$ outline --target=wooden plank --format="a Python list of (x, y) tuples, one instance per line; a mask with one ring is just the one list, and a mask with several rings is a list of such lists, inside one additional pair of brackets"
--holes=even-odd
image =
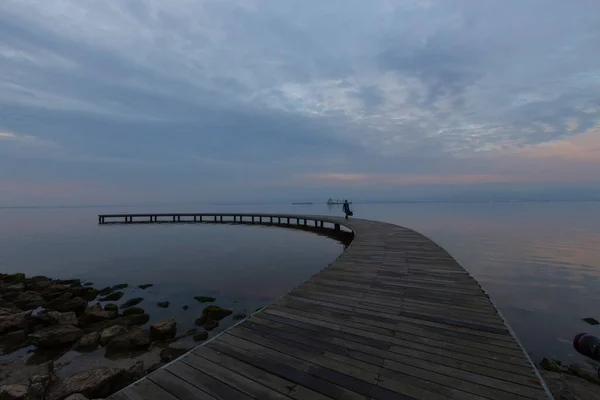
[(223, 382), (227, 382), (228, 385), (256, 399), (281, 400), (290, 399), (289, 397), (281, 394), (263, 385), (234, 372), (217, 364), (193, 354), (183, 357), (182, 362), (190, 365)]
[(207, 359), (237, 373), (262, 384), (272, 389), (297, 400), (310, 399), (324, 400), (330, 398), (275, 375), (229, 356), (223, 353), (218, 352), (205, 346), (200, 346), (190, 354)]
[(283, 362), (274, 361), (271, 357), (268, 358), (261, 354), (254, 353), (244, 347), (238, 347), (225, 342), (222, 340), (215, 340), (206, 345), (210, 348), (262, 369), (286, 379), (297, 383), (314, 391), (335, 399), (357, 399), (366, 400), (366, 397), (357, 393), (295, 368)]
[(177, 398), (165, 390), (160, 387), (155, 383), (147, 379), (144, 379), (122, 390), (122, 394), (126, 396), (130, 400), (178, 400)]
[(195, 368), (183, 362), (176, 362), (165, 367), (165, 370), (177, 376), (203, 391), (219, 399), (251, 399), (251, 397), (228, 385)]
[(215, 397), (201, 390), (182, 379), (164, 369), (159, 369), (146, 378), (150, 380), (180, 400), (215, 400)]

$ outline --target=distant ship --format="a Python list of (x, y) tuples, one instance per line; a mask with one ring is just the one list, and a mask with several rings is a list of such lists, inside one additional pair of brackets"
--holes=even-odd
[[(340, 205), (344, 203), (344, 201), (339, 199), (335, 199), (329, 198), (327, 202), (328, 205)], [(347, 203), (352, 204), (352, 202), (350, 201)]]

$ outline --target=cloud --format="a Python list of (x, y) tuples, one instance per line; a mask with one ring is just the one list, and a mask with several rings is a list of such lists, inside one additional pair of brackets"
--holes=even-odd
[(29, 135), (17, 134), (10, 132), (4, 132), (0, 131), (0, 142), (2, 141), (11, 142), (19, 144), (35, 146), (54, 146), (55, 144), (51, 141), (39, 138), (39, 137)]
[[(536, 171), (564, 169), (572, 172), (557, 175), (569, 180), (581, 166), (600, 163), (593, 149), (600, 117), (600, 53), (595, 51), (600, 35), (600, 5), (594, 0), (581, 0), (576, 8), (557, 0), (533, 0), (510, 5), (458, 0), (453, 2), (376, 0), (369, 2), (355, 0), (264, 2), (260, 0), (180, 0), (169, 3), (159, 0), (83, 2), (76, 0), (3, 0), (0, 18), (0, 123), (7, 134), (0, 136), (0, 149), (6, 166), (15, 166), (12, 178), (32, 177), (54, 167), (67, 177), (86, 174), (86, 179), (143, 179), (144, 169), (151, 169), (167, 185), (177, 186), (195, 173), (205, 186), (222, 180), (243, 181), (243, 172), (253, 172), (248, 182), (275, 184), (309, 176), (350, 186), (371, 180), (379, 185), (493, 182), (547, 179)], [(34, 151), (33, 143), (55, 146), (52, 151)]]

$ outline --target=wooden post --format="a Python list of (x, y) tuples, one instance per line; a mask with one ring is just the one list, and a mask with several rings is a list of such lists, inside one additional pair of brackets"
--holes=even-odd
[(256, 222), (255, 221), (255, 217), (254, 216), (250, 217), (252, 218), (252, 223)]
[(199, 221), (202, 222), (203, 221), (203, 217), (201, 214), (199, 217)]
[(180, 222), (181, 220), (181, 216), (177, 216), (177, 221)]
[(314, 222), (316, 228), (318, 225), (318, 221), (316, 220)]
[(287, 225), (291, 224), (290, 223), (290, 219), (291, 218), (287, 217)]
[(223, 217), (221, 214), (220, 218), (220, 222), (223, 222)]
[(303, 225), (306, 226), (307, 224), (307, 222), (306, 217), (303, 221)]
[(217, 216), (215, 214), (214, 216), (214, 222), (218, 221), (217, 220)]
[(197, 220), (197, 216), (195, 214), (194, 216), (194, 222), (198, 221)]
[(334, 224), (334, 227), (335, 231), (340, 231), (340, 225), (338, 224)]
[(320, 221), (320, 227), (323, 228), (324, 226), (324, 222), (322, 221)]
[(271, 215), (270, 219), (270, 223), (273, 224), (273, 218)]
[(298, 218), (296, 218), (296, 225), (299, 226), (300, 224), (300, 219)]
[(172, 217), (173, 222), (177, 221), (176, 220), (176, 216), (174, 214)]
[(260, 216), (259, 218), (259, 222), (261, 225), (263, 221), (262, 220), (262, 216)]

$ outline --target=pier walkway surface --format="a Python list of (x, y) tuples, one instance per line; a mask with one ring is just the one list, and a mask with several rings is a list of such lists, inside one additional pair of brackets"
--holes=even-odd
[(309, 227), (337, 230), (350, 229), (354, 236), (352, 242), (334, 262), (274, 302), (162, 368), (111, 396), (111, 400), (192, 399), (487, 399), (543, 399), (552, 398), (532, 363), (482, 288), (447, 252), (431, 240), (412, 230), (392, 224), (368, 220), (309, 215), (265, 214), (116, 214), (99, 216), (99, 223), (251, 223), (276, 226)]

